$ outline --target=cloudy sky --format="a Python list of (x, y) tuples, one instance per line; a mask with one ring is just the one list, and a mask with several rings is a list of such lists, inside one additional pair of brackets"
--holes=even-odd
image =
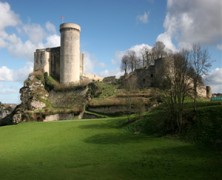
[(73, 22), (81, 25), (81, 50), (86, 54), (86, 63), (85, 67), (88, 72), (97, 74), (101, 76), (116, 75), (120, 75), (120, 60), (125, 51), (129, 49), (133, 49), (138, 52), (145, 46), (150, 47), (158, 40), (164, 42), (167, 47), (173, 50), (177, 50), (181, 48), (188, 48), (194, 43), (199, 43), (208, 49), (213, 66), (206, 78), (206, 84), (212, 86), (213, 92), (222, 92), (222, 0), (111, 0), (83, 0), (79, 1), (75, 0), (43, 0), (39, 1), (21, 0), (0, 0), (0, 101), (4, 103), (19, 103), (19, 90), (22, 86), (24, 81), (32, 70), (33, 66), (33, 53), (37, 48), (54, 47), (60, 45), (59, 26), (62, 22)]

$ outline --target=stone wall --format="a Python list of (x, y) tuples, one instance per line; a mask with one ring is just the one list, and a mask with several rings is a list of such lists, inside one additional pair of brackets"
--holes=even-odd
[(141, 89), (145, 88), (154, 87), (155, 85), (155, 70), (154, 66), (150, 66), (149, 68), (136, 69), (135, 71), (130, 73), (131, 74), (126, 75), (123, 81), (126, 81), (130, 83), (131, 85), (136, 87), (137, 88), (141, 88)]
[(61, 113), (60, 114), (46, 115), (44, 120), (43, 118), (44, 123), (45, 122), (53, 121), (64, 120), (75, 119), (79, 119), (79, 118), (78, 114), (70, 113)]
[(60, 47), (57, 47), (53, 48), (49, 48), (46, 50), (50, 52), (50, 62), (49, 75), (50, 75), (55, 79), (58, 81), (60, 81)]
[(49, 73), (50, 66), (49, 62), (50, 64), (50, 52), (49, 52), (45, 49), (37, 49), (35, 53), (34, 51), (34, 71), (37, 71), (42, 69), (45, 72)]

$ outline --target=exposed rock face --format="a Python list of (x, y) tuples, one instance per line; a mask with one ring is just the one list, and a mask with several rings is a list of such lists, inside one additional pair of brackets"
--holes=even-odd
[(20, 98), (22, 103), (21, 104), (25, 110), (39, 110), (45, 107), (46, 106), (44, 102), (45, 101), (47, 100), (49, 94), (48, 93), (45, 89), (42, 81), (38, 79), (32, 74), (30, 74), (28, 78), (24, 83), (24, 85), (20, 90), (21, 97)]
[(2, 119), (6, 117), (7, 115), (11, 114), (14, 109), (15, 109), (16, 105), (14, 104), (1, 104), (0, 102), (0, 119)]
[(61, 87), (61, 89), (54, 90), (54, 89), (46, 91), (45, 79), (44, 74), (40, 71), (36, 71), (30, 74), (26, 81), (25, 79), (24, 86), (20, 90), (20, 94), (21, 104), (14, 110), (12, 114), (5, 119), (4, 123), (0, 123), (0, 125), (17, 124), (23, 121), (47, 121), (52, 119), (56, 120), (67, 119), (79, 118), (84, 110), (85, 104), (87, 100), (88, 94), (88, 86), (70, 87)]
[(20, 90), (21, 97), (20, 95), (21, 102), (20, 106), (16, 109), (12, 119), (13, 120), (13, 124), (16, 124), (20, 122), (25, 120), (24, 118), (26, 110), (27, 111), (35, 111), (43, 109), (45, 106), (46, 108), (46, 103), (45, 103), (49, 95), (47, 91), (45, 90), (43, 82), (40, 77), (42, 77), (32, 74), (30, 74), (28, 78), (24, 83), (24, 85)]

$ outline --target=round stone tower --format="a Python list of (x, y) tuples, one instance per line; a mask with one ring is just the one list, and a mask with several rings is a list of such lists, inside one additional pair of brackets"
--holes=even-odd
[(61, 40), (60, 55), (60, 83), (66, 84), (71, 83), (78, 83), (80, 79), (80, 26), (76, 24), (70, 23), (64, 23), (60, 25)]

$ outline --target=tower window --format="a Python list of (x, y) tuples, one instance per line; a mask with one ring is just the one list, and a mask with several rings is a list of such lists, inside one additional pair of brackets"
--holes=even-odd
[(151, 74), (150, 77), (153, 78), (153, 74)]

